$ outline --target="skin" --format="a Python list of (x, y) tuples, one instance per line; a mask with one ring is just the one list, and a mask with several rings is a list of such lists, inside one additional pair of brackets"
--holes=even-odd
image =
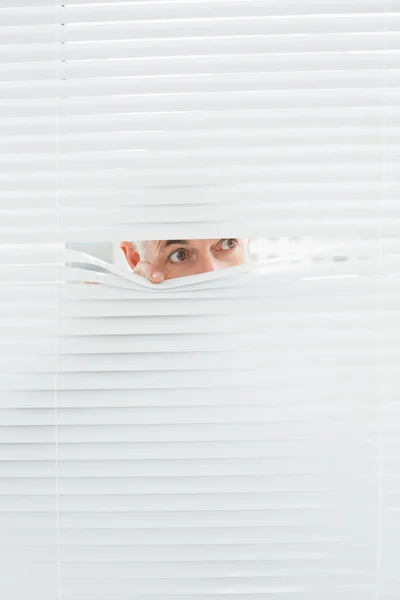
[(248, 242), (244, 239), (234, 238), (225, 239), (168, 240), (143, 241), (135, 245), (128, 241), (121, 242), (120, 246), (125, 255), (127, 261), (134, 273), (147, 278), (151, 283), (160, 283), (165, 280), (213, 271), (246, 263), (248, 258)]

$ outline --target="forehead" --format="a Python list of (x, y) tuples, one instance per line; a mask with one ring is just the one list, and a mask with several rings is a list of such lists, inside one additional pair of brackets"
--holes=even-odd
[(143, 243), (146, 244), (147, 249), (159, 252), (160, 251), (166, 250), (172, 246), (177, 245), (196, 247), (207, 246), (215, 243), (219, 241), (219, 237), (218, 239), (182, 239), (160, 240), (147, 241)]

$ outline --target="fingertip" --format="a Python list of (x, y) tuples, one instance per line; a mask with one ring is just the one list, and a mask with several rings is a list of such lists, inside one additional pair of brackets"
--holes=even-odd
[(160, 283), (164, 280), (164, 276), (163, 273), (159, 271), (156, 271), (152, 273), (151, 277), (154, 283)]

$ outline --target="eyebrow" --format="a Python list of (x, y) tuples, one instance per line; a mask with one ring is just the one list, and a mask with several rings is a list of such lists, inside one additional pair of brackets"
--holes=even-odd
[(165, 240), (163, 244), (163, 247), (166, 247), (172, 245), (181, 244), (186, 245), (188, 244), (188, 240)]

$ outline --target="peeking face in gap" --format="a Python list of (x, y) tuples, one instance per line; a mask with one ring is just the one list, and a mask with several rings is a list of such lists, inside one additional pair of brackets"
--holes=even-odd
[(120, 246), (129, 265), (135, 274), (145, 277), (153, 283), (159, 283), (165, 280), (214, 271), (245, 264), (248, 259), (248, 239), (226, 238), (224, 239), (196, 239), (174, 240), (137, 241), (131, 242), (127, 241), (121, 242)]

